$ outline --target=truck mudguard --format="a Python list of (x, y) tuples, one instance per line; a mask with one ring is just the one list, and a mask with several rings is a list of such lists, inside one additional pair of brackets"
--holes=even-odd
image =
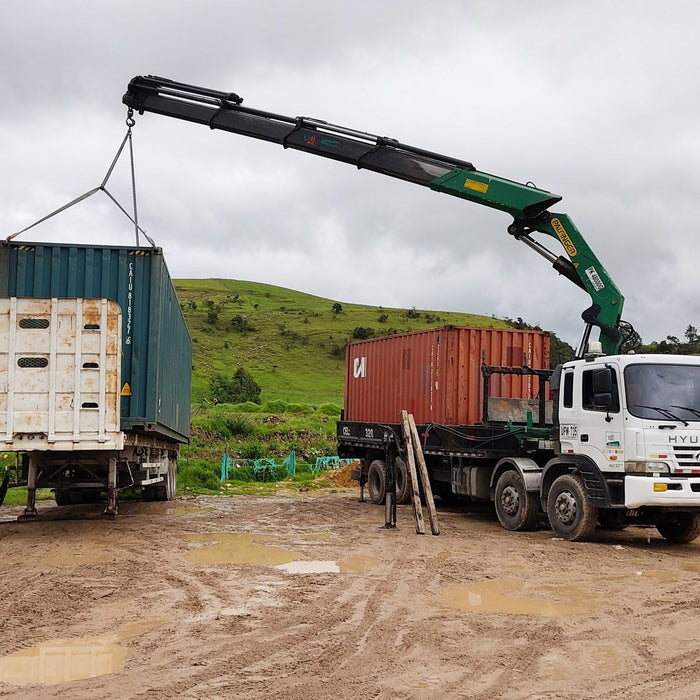
[[(542, 475), (542, 498), (545, 503), (553, 481), (564, 473), (578, 472), (581, 476), (590, 502), (594, 507), (607, 508), (619, 506), (624, 504), (624, 499), (617, 496), (611, 486), (604, 478), (598, 466), (591, 459), (584, 455), (561, 455), (551, 460), (545, 465)], [(620, 488), (621, 495), (624, 492)], [(621, 479), (625, 477), (620, 474)]]

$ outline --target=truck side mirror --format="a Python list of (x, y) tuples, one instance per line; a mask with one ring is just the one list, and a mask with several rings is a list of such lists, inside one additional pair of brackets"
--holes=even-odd
[(594, 370), (593, 375), (593, 392), (594, 396), (605, 394), (612, 394), (612, 384), (611, 371), (608, 367)]
[(611, 422), (612, 418), (609, 412), (618, 410), (616, 398), (613, 395), (613, 369), (608, 367), (594, 370), (592, 380), (593, 387), (592, 397), (594, 409), (606, 411), (606, 422)]

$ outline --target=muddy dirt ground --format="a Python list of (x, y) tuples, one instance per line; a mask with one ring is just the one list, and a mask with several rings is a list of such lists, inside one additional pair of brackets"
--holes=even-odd
[(416, 536), (410, 506), (399, 506), (397, 530), (382, 530), (384, 509), (358, 500), (356, 489), (280, 494), (273, 496), (200, 497), (167, 503), (124, 503), (116, 520), (101, 519), (99, 505), (55, 507), (52, 501), (40, 502), (40, 517), (34, 522), (16, 522), (19, 507), (0, 509), (0, 698), (444, 698), (695, 698), (700, 696), (700, 544), (670, 546), (652, 530), (603, 531), (593, 543), (571, 543), (554, 539), (547, 529), (522, 534), (503, 531), (490, 511), (439, 510), (441, 535)]

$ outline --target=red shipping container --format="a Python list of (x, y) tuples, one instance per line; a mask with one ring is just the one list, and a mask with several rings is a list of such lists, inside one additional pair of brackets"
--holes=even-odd
[[(402, 408), (412, 413), (417, 423), (436, 423), (450, 425), (475, 424), (481, 420), (483, 395), (482, 354), (485, 350), (486, 364), (495, 366), (522, 367), (524, 357), (528, 366), (534, 369), (548, 369), (550, 364), (550, 338), (548, 333), (540, 331), (445, 326), (440, 328), (375, 338), (349, 344), (346, 351), (346, 371), (344, 420), (351, 421), (397, 423)], [(536, 399), (540, 387), (537, 378), (529, 375), (496, 374), (490, 378), (489, 396), (522, 399)]]

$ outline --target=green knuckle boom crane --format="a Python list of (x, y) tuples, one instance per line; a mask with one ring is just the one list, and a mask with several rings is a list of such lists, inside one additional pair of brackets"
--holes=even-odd
[[(625, 337), (626, 325), (620, 320), (625, 299), (568, 215), (549, 211), (562, 199), (559, 195), (477, 170), (472, 163), (405, 144), (395, 140), (305, 117), (290, 117), (243, 106), (241, 97), (235, 94), (190, 85), (154, 76), (138, 76), (131, 80), (122, 101), (132, 110), (156, 113), (263, 140), (403, 180), (505, 212), (514, 218), (507, 232), (548, 260), (557, 271), (589, 294), (592, 304), (582, 314), (585, 325), (577, 355), (583, 355), (593, 327), (599, 327), (599, 337), (604, 354), (617, 354)], [(556, 254), (533, 238), (533, 233), (542, 233), (558, 240), (568, 257)]]
[[(667, 542), (686, 543), (700, 536), (700, 357), (625, 353), (628, 341), (636, 336), (621, 316), (625, 302), (622, 294), (568, 215), (553, 210), (561, 199), (559, 195), (478, 170), (472, 163), (383, 137), (305, 117), (290, 117), (243, 106), (240, 96), (152, 76), (132, 78), (123, 100), (129, 110), (127, 124), (135, 112), (159, 114), (274, 143), (413, 183), (504, 212), (513, 218), (507, 232), (545, 258), (555, 270), (589, 294), (590, 304), (583, 313), (584, 329), (576, 359), (550, 370), (548, 350), (528, 356), (523, 350), (537, 343), (511, 340), (506, 353), (495, 351), (494, 365), (486, 364), (486, 350), (479, 352), (458, 333), (489, 330), (448, 327), (349, 343), (346, 349), (345, 398), (343, 415), (336, 425), (339, 456), (357, 460), (360, 465), (353, 474), (375, 503), (385, 503), (386, 526), (395, 525), (396, 502), (411, 496), (404, 457), (410, 461), (406, 428), (399, 420), (400, 412), (409, 408), (416, 423), (431, 487), (441, 498), (461, 497), (492, 502), (501, 525), (508, 530), (533, 530), (544, 513), (557, 536), (569, 540), (588, 540), (596, 528), (618, 529), (631, 524), (655, 527)], [(564, 252), (559, 255), (542, 243), (538, 234), (557, 240)], [(522, 375), (523, 397), (511, 389), (508, 376)], [(599, 342), (588, 342), (594, 328), (598, 328)], [(517, 367), (516, 347), (524, 361)]]

